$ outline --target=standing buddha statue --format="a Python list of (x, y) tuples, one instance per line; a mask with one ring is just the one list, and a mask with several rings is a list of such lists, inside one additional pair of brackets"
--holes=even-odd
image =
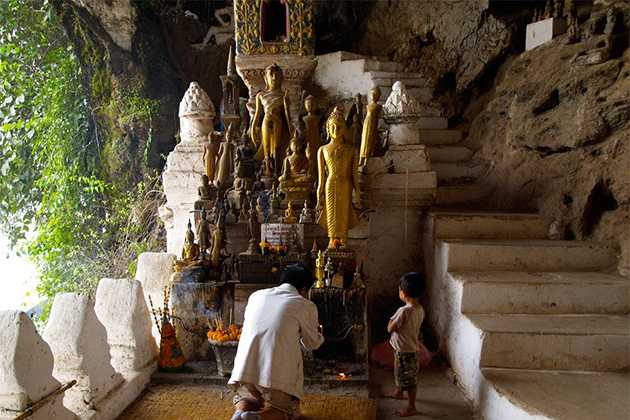
[(315, 113), (317, 109), (317, 101), (315, 97), (310, 94), (304, 101), (305, 108), (308, 114), (303, 118), (306, 130), (306, 156), (312, 164), (316, 161), (316, 155), (321, 145), (321, 140), (319, 128), (320, 126), (321, 116)]
[(216, 180), (218, 182), (217, 187), (224, 191), (231, 187), (231, 181), (233, 181), (235, 154), (236, 127), (231, 123), (226, 134), (226, 138), (220, 145), (218, 153), (218, 164)]
[(265, 161), (267, 176), (272, 172), (271, 162), (282, 162), (291, 136), (291, 132), (288, 93), (281, 90), (283, 75), (282, 69), (276, 64), (271, 64), (265, 71), (264, 78), (266, 86), (266, 91), (257, 94), (255, 112), (250, 129), (250, 138), (259, 149), (255, 157), (258, 162)]
[(318, 167), (319, 179), (317, 193), (317, 206), (320, 211), (318, 222), (321, 226), (327, 229), (329, 240), (328, 249), (334, 249), (333, 240), (338, 239), (342, 249), (347, 247), (348, 231), (359, 223), (352, 202), (352, 192), (354, 188), (358, 206), (360, 207), (360, 188), (358, 178), (358, 153), (356, 148), (344, 143), (343, 135), (346, 131), (346, 125), (343, 114), (336, 106), (326, 123), (327, 133), (331, 140), (327, 145), (321, 147), (318, 152)]
[(378, 123), (381, 117), (382, 117), (383, 109), (382, 105), (378, 104), (381, 94), (380, 87), (376, 86), (371, 89), (370, 95), (372, 103), (367, 106), (367, 114), (363, 126), (361, 139), (360, 158), (359, 165), (365, 165), (368, 159), (372, 156), (376, 142), (378, 138)]

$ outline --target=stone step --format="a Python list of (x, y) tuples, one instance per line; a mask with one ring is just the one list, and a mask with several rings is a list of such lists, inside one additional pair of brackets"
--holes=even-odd
[[(420, 103), (427, 103), (431, 101), (433, 97), (433, 93), (432, 89), (424, 87), (407, 87), (407, 92), (415, 99)], [(390, 95), (392, 91), (392, 85), (378, 85), (381, 90), (381, 101), (384, 103)]]
[(449, 146), (458, 143), (462, 140), (463, 136), (462, 131), (456, 130), (448, 130), (450, 129), (443, 130), (439, 129), (435, 130), (431, 129), (420, 129), (419, 132), (421, 142), (427, 146)]
[(433, 234), (435, 239), (449, 238), (460, 239), (547, 239), (549, 227), (555, 218), (547, 216), (535, 214), (516, 213), (466, 212), (431, 212), (429, 217), (433, 227)]
[(473, 182), (482, 177), (485, 173), (488, 167), (486, 164), (482, 163), (478, 164), (454, 163), (436, 163), (431, 165), (431, 169), (438, 173), (438, 182), (441, 184), (457, 184)]
[(592, 420), (596, 419), (617, 420), (630, 418), (630, 404), (628, 404), (628, 391), (630, 387), (630, 375), (625, 372), (608, 373), (548, 371), (484, 368), (482, 372), (484, 379), (486, 402), (482, 405), (480, 414), (487, 420)]
[(470, 184), (464, 184), (462, 185), (438, 185), (437, 189), (435, 205), (439, 207), (443, 207), (447, 208), (452, 207), (461, 207), (472, 204), (479, 204), (484, 200), (494, 191), (493, 187)]
[(444, 130), (448, 129), (448, 119), (444, 117), (435, 117), (423, 116), (418, 119), (418, 129), (435, 130)]
[(439, 147), (427, 147), (428, 152), (432, 163), (449, 163), (464, 162), (468, 161), (472, 158), (474, 151), (466, 147), (458, 146), (441, 146)]
[(463, 290), (461, 308), (462, 313), (469, 314), (609, 314), (621, 315), (630, 313), (630, 280), (624, 277), (596, 272), (524, 272), (495, 271), (491, 272), (461, 272), (449, 273), (453, 278), (463, 283)]
[(448, 254), (448, 272), (464, 271), (599, 271), (609, 267), (616, 262), (619, 248), (612, 242), (544, 240), (533, 239), (444, 239), (437, 241), (437, 246), (445, 247)]
[[(425, 88), (429, 88), (427, 81), (423, 77), (419, 76), (385, 77), (376, 77), (372, 76), (372, 80), (374, 85), (381, 87), (382, 86), (391, 87), (394, 83), (398, 81), (402, 81), (405, 85), (407, 89), (416, 87)], [(372, 75), (375, 72), (371, 72)]]
[(365, 71), (372, 71), (395, 72), (403, 72), (405, 69), (404, 65), (401, 63), (389, 61), (379, 61), (367, 59), (364, 64)]
[(415, 79), (419, 79), (426, 80), (420, 73), (414, 73), (403, 70), (401, 71), (370, 71), (370, 75), (374, 78), (379, 78), (394, 79), (394, 82), (398, 80), (407, 79), (411, 80)]
[(481, 331), (483, 341), (479, 367), (531, 369), (542, 370), (568, 370), (610, 372), (629, 368), (630, 355), (629, 336), (630, 318), (626, 316), (602, 315), (514, 315), (470, 314), (465, 316)]

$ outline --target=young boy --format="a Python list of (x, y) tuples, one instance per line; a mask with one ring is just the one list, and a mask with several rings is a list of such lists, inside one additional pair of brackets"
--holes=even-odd
[(404, 391), (407, 391), (407, 407), (394, 413), (400, 417), (406, 417), (418, 413), (415, 404), (417, 389), (417, 376), (419, 368), (418, 357), (418, 350), (419, 344), (418, 339), (420, 328), (425, 316), (424, 310), (418, 301), (426, 289), (426, 280), (418, 273), (412, 272), (403, 275), (400, 279), (399, 298), (407, 304), (399, 309), (390, 319), (388, 326), (388, 332), (392, 334), (390, 342), (394, 350), (395, 358), (395, 379), (397, 388), (395, 392), (384, 394), (385, 397), (400, 399), (404, 399)]

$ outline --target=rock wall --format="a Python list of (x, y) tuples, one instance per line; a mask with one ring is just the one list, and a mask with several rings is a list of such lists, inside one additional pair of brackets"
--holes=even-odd
[(489, 162), (491, 167), (484, 181), (496, 188), (487, 205), (492, 209), (519, 211), (535, 211), (556, 217), (552, 235), (559, 239), (610, 239), (619, 242), (622, 252), (619, 266), (622, 272), (628, 273), (630, 182), (629, 124), (630, 71), (627, 49), (606, 63), (592, 66), (571, 66), (570, 59), (585, 45), (561, 46), (558, 39), (550, 43), (509, 59), (499, 73), (492, 89), (470, 105), (464, 117), (472, 121), (468, 141), (479, 148), (476, 157)]

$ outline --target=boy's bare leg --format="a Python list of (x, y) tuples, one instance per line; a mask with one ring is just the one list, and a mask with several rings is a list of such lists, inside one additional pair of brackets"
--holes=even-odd
[(388, 393), (383, 393), (382, 396), (388, 398), (401, 399), (401, 400), (405, 399), (403, 390), (398, 389), (394, 392)]
[(418, 413), (416, 408), (415, 403), (417, 392), (417, 386), (414, 386), (413, 388), (407, 391), (407, 406), (401, 410), (395, 412), (396, 416), (403, 417), (411, 416)]
[(253, 411), (260, 408), (260, 406), (251, 403), (244, 400), (241, 400), (235, 407), (235, 411), (244, 411), (242, 412), (249, 411)]

